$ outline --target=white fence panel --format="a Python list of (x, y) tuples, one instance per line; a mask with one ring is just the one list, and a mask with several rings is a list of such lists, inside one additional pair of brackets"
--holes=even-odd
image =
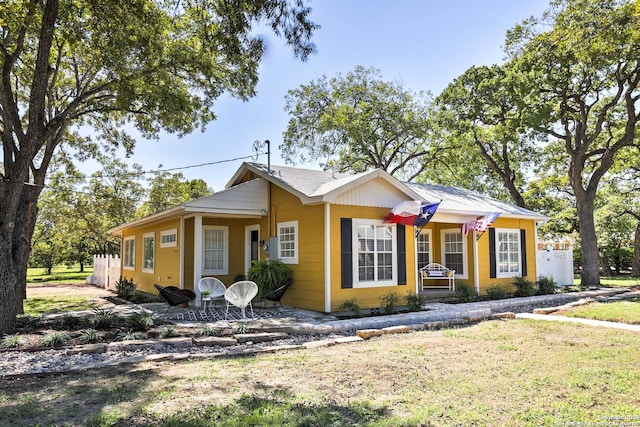
[(574, 274), (573, 273), (573, 257), (572, 248), (564, 249), (554, 249), (552, 246), (547, 249), (537, 249), (537, 273), (538, 277), (543, 276), (552, 276), (558, 285), (573, 285)]
[(121, 259), (116, 255), (94, 255), (93, 262), (93, 269), (94, 283), (97, 285), (106, 289), (115, 290), (116, 288), (116, 282), (119, 280), (120, 276)]

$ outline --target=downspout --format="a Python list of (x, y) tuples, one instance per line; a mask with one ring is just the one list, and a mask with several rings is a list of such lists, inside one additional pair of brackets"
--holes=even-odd
[(330, 240), (331, 232), (330, 221), (331, 217), (330, 212), (330, 203), (324, 203), (324, 254), (325, 296), (325, 313), (331, 313), (331, 238)]

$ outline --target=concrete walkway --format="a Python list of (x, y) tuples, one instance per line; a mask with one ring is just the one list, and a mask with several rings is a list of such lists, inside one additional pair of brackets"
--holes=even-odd
[(640, 332), (640, 325), (636, 325), (605, 321), (596, 320), (555, 315), (536, 314), (530, 313), (520, 313), (516, 315), (516, 319), (528, 319), (550, 321), (565, 322), (582, 324), (592, 326), (628, 330), (638, 332)]
[[(367, 329), (380, 329), (398, 326), (414, 327), (443, 322), (463, 324), (489, 318), (499, 313), (509, 312), (520, 313), (532, 312), (534, 308), (558, 306), (582, 299), (599, 300), (618, 299), (623, 294), (640, 295), (638, 291), (632, 292), (625, 288), (607, 288), (589, 291), (576, 292), (470, 303), (452, 304), (434, 302), (425, 304), (423, 311), (341, 320), (328, 314), (288, 307), (269, 309), (277, 311), (268, 313), (267, 318), (260, 318), (261, 309), (256, 309), (257, 319), (249, 321), (247, 326), (253, 329), (271, 332), (284, 332), (298, 334), (324, 334), (339, 333)], [(205, 323), (217, 326), (229, 325), (229, 321), (219, 320), (212, 322), (193, 320), (171, 320), (177, 324), (185, 326), (202, 327)], [(145, 308), (159, 315), (167, 308), (166, 303), (141, 304)], [(188, 311), (197, 312), (197, 307), (190, 307)]]

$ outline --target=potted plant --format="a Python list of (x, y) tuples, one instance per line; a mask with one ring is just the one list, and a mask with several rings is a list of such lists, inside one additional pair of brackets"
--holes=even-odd
[(253, 281), (258, 285), (260, 295), (264, 295), (274, 290), (292, 279), (292, 272), (287, 265), (278, 260), (268, 260), (264, 261), (253, 261), (251, 266), (246, 275), (247, 280)]

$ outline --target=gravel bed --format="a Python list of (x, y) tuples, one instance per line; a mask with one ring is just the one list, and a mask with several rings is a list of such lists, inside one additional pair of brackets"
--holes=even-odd
[(238, 352), (263, 349), (271, 347), (293, 345), (301, 345), (307, 342), (339, 338), (343, 337), (349, 334), (333, 334), (329, 335), (291, 335), (286, 338), (273, 341), (257, 343), (249, 343), (223, 347), (217, 346), (193, 346), (185, 348), (165, 347), (157, 347), (126, 351), (109, 351), (94, 353), (77, 353), (63, 349), (50, 349), (39, 351), (27, 351), (11, 350), (0, 353), (0, 378), (12, 376), (40, 374), (62, 372), (98, 365), (107, 365), (152, 355), (168, 353), (175, 354), (223, 354), (227, 352)]

